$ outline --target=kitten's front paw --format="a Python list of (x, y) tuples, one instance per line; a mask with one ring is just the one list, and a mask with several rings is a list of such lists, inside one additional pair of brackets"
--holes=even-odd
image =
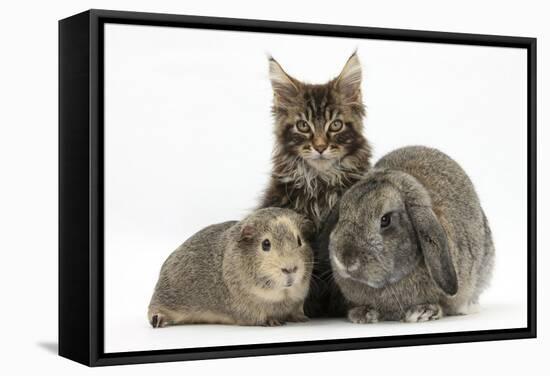
[(443, 312), (441, 306), (437, 304), (422, 304), (411, 307), (406, 313), (403, 321), (411, 323), (414, 322), (422, 322), (440, 319), (443, 315)]
[(375, 323), (379, 321), (379, 312), (367, 306), (361, 306), (353, 308), (348, 311), (348, 319), (353, 323), (363, 324), (368, 323)]
[(263, 326), (267, 326), (272, 327), (277, 326), (281, 326), (285, 324), (284, 322), (279, 320), (273, 319), (267, 319), (263, 324)]
[(286, 321), (291, 322), (296, 322), (300, 323), (301, 322), (305, 322), (309, 321), (309, 318), (303, 314), (296, 314), (294, 315), (290, 315), (286, 320)]

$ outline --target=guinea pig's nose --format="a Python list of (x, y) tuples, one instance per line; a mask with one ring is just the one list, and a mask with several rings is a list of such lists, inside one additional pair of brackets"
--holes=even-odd
[(295, 273), (298, 269), (297, 265), (292, 268), (283, 268), (281, 269), (284, 274), (288, 274)]

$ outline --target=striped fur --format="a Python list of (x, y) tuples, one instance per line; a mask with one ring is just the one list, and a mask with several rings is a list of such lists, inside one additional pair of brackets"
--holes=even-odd
[(275, 132), (276, 140), (273, 152), (273, 167), (270, 182), (259, 207), (279, 207), (290, 208), (308, 217), (319, 227), (330, 211), (345, 191), (363, 176), (370, 167), (371, 148), (363, 135), (363, 119), (365, 112), (361, 96), (361, 65), (355, 52), (349, 59), (339, 76), (325, 84), (317, 85), (303, 83), (288, 75), (274, 59), (270, 58), (270, 76), (274, 94), (272, 111), (275, 121)]

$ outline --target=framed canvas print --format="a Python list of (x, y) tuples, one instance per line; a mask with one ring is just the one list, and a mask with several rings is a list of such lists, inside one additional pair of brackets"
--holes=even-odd
[(90, 366), (526, 338), (536, 337), (536, 165), (536, 40), (532, 38), (94, 10), (59, 21), (59, 151), (60, 155), (59, 354)]

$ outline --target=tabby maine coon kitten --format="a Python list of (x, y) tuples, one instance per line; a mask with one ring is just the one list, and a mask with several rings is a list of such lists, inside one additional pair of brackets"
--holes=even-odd
[[(270, 183), (265, 193), (260, 207), (280, 207), (292, 209), (312, 220), (318, 231), (322, 229), (323, 223), (344, 192), (360, 179), (370, 167), (371, 148), (362, 134), (365, 111), (361, 93), (361, 64), (355, 52), (348, 60), (339, 76), (324, 84), (309, 84), (301, 82), (287, 74), (273, 57), (269, 62), (270, 78), (274, 93), (272, 111), (275, 121), (275, 146), (273, 152), (273, 167)], [(320, 255), (315, 248), (316, 239), (312, 239), (315, 260), (312, 283), (304, 308), (309, 317), (345, 315), (342, 295), (333, 283), (328, 255)]]
[(339, 76), (325, 84), (317, 85), (303, 83), (287, 74), (274, 59), (270, 58), (270, 77), (274, 93), (272, 111), (275, 121), (275, 133), (276, 139), (273, 155), (273, 168), (270, 184), (264, 195), (261, 207), (273, 206), (291, 208), (312, 220), (318, 228), (344, 192), (359, 179), (370, 167), (371, 150), (367, 140), (362, 136), (364, 111), (361, 93), (361, 65), (355, 52), (348, 60)]

